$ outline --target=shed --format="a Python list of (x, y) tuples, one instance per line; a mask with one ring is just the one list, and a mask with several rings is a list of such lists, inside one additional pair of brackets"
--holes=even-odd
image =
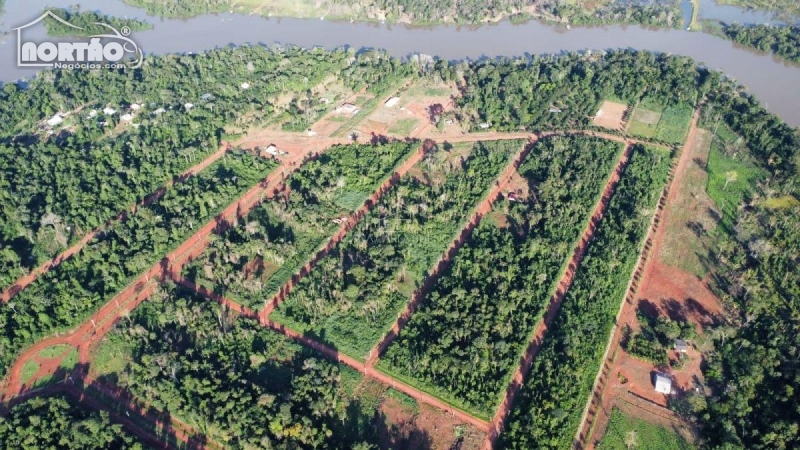
[(103, 113), (106, 115), (112, 115), (116, 113), (116, 112), (117, 111), (110, 107), (107, 107), (103, 109)]
[(248, 82), (244, 82), (239, 86), (244, 90), (249, 89), (250, 85)]
[(190, 103), (186, 103), (184, 106), (187, 111), (193, 108), (194, 106), (194, 104)]
[(670, 394), (672, 390), (672, 380), (666, 374), (657, 373), (655, 381), (655, 391), (664, 394)]
[(63, 121), (63, 117), (59, 114), (55, 114), (52, 118), (48, 119), (47, 124), (50, 126), (55, 126), (61, 124)]
[(486, 122), (479, 124), (479, 126), (482, 129), (488, 129), (490, 126), (491, 125), (487, 122)]
[(278, 151), (276, 146), (273, 144), (272, 144), (268, 146), (265, 151), (270, 154), (273, 155), (277, 155)]
[(354, 105), (350, 103), (344, 103), (336, 108), (334, 112), (337, 114), (346, 113), (352, 114), (354, 115), (358, 113), (359, 109)]
[(393, 97), (391, 98), (385, 102), (385, 106), (390, 108), (395, 106), (400, 100), (400, 98), (398, 97)]
[(129, 114), (125, 114), (120, 117), (120, 119), (123, 121), (129, 121), (133, 120), (133, 115)]
[(560, 109), (555, 107), (551, 107), (550, 109), (549, 107), (549, 112), (552, 113), (560, 113), (563, 111)]
[(134, 103), (130, 105), (130, 109), (133, 111), (137, 111), (141, 109), (142, 107), (143, 106), (137, 103)]
[(674, 347), (675, 347), (675, 350), (681, 353), (686, 353), (688, 350), (688, 343), (685, 341), (681, 339), (676, 339)]

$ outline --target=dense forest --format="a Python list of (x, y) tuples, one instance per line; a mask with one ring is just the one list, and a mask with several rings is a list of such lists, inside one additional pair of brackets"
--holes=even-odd
[(746, 46), (773, 53), (778, 56), (785, 59), (796, 63), (800, 63), (800, 25), (790, 26), (752, 25), (730, 24), (725, 24), (722, 29), (724, 35), (735, 42)]
[(545, 13), (545, 17), (554, 17), (575, 25), (588, 25), (622, 23), (631, 23), (640, 24), (645, 26), (675, 28), (681, 26), (683, 21), (679, 1), (665, 0), (621, 0), (606, 2), (600, 2), (561, 0), (542, 0), (540, 4), (541, 11)]
[(724, 4), (729, 4), (751, 9), (764, 10), (775, 12), (778, 16), (790, 20), (797, 20), (800, 15), (800, 4), (795, 0), (720, 0), (719, 3)]
[(7, 303), (0, 304), (0, 374), (4, 375), (9, 365), (21, 349), (44, 336), (69, 329), (84, 321), (97, 309), (108, 301), (138, 275), (144, 272), (250, 188), (263, 179), (277, 164), (248, 152), (236, 152), (227, 155), (216, 163), (185, 182), (173, 186), (159, 200), (140, 208), (128, 220), (114, 224), (93, 240), (78, 253), (42, 276)]
[(476, 205), (485, 195), (513, 154), (521, 150), (523, 143), (519, 141), (496, 141), (476, 144), (466, 152), (457, 148), (434, 150), (391, 189), (370, 212), (297, 286), (271, 317), (296, 329), (304, 330), (332, 344), (343, 352), (357, 358), (366, 358), (369, 352), (392, 325), (412, 294), (466, 223)]
[(658, 199), (666, 182), (672, 160), (669, 154), (661, 150), (653, 150), (637, 144), (592, 241), (567, 293), (557, 316), (544, 339), (541, 349), (534, 360), (528, 380), (521, 389), (516, 408), (512, 411), (506, 433), (502, 437), (504, 448), (523, 449), (537, 448), (558, 449), (569, 448), (571, 444), (600, 365), (615, 317), (623, 298)]
[(106, 27), (96, 24), (101, 23), (110, 25), (122, 33), (125, 26), (131, 31), (140, 31), (152, 28), (149, 23), (135, 19), (119, 18), (101, 14), (91, 11), (77, 11), (60, 8), (50, 8), (46, 11), (50, 11), (71, 24), (81, 28), (80, 30), (66, 25), (53, 18), (47, 18), (43, 22), (49, 36), (85, 36), (105, 34), (113, 34), (113, 31)]
[[(464, 95), (456, 100), (462, 114), (471, 121), (476, 131), (481, 123), (489, 123), (492, 129), (503, 131), (561, 129), (583, 129), (592, 127), (591, 120), (603, 99), (616, 98), (633, 105), (645, 98), (664, 107), (679, 105), (693, 107), (697, 100), (712, 87), (719, 74), (702, 70), (689, 58), (631, 51), (615, 51), (604, 56), (594, 54), (545, 57), (534, 56), (529, 59), (490, 60), (471, 63), (459, 63), (455, 65), (456, 71), (462, 73), (465, 80)], [(549, 112), (551, 106), (561, 109), (560, 113)]]
[(231, 296), (246, 305), (260, 308), (322, 246), (339, 227), (338, 221), (351, 215), (412, 151), (418, 150), (420, 143), (413, 142), (393, 142), (377, 145), (351, 145), (334, 147), (301, 167), (285, 181), (290, 190), (272, 201), (260, 205), (239, 224), (214, 239), (202, 255), (184, 269), (188, 278), (207, 286), (216, 292)]
[[(382, 88), (387, 82), (410, 71), (410, 67), (376, 52), (336, 52), (255, 46), (223, 49), (193, 56), (148, 56), (142, 69), (124, 71), (47, 71), (26, 85), (5, 84), (0, 94), (0, 200), (4, 206), (0, 213), (0, 284), (4, 286), (127, 208), (219, 148), (220, 141), (253, 126), (280, 125), (303, 128), (330, 107), (322, 102), (301, 103), (329, 82), (351, 90)], [(59, 113), (64, 123), (53, 127), (44, 122)], [(128, 110), (134, 117), (127, 127), (119, 117)], [(100, 110), (107, 106), (115, 112), (109, 116)], [(198, 105), (187, 111), (186, 103)], [(132, 111), (132, 104), (142, 109)]]
[(103, 449), (142, 450), (149, 448), (124, 431), (120, 425), (111, 423), (107, 412), (91, 411), (76, 405), (71, 398), (61, 395), (32, 398), (12, 407), (6, 417), (0, 417), (0, 441), (4, 448), (29, 449), (99, 450)]
[(159, 411), (163, 410), (204, 432), (208, 437), (230, 449), (274, 448), (279, 449), (315, 448), (372, 449), (366, 442), (374, 440), (376, 431), (352, 390), (361, 378), (358, 373), (330, 362), (308, 349), (262, 326), (255, 320), (239, 317), (216, 303), (194, 296), (165, 284), (153, 297), (138, 308), (108, 337), (100, 352), (118, 357), (125, 361), (121, 370), (102, 375), (124, 387)]
[(584, 229), (621, 150), (619, 144), (587, 137), (557, 137), (538, 142), (519, 170), (526, 183), (522, 201), (497, 203), (494, 213), (483, 220), (467, 244), (460, 250), (447, 273), (440, 278), (406, 327), (380, 361), (392, 374), (410, 378), (456, 404), (463, 405), (481, 417), (491, 417), (533, 329), (549, 301), (566, 260), (572, 256), (575, 243)]

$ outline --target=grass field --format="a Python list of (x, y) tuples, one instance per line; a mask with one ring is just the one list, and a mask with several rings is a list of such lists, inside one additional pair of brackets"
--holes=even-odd
[(399, 120), (388, 129), (388, 133), (406, 136), (410, 134), (414, 130), (418, 123), (418, 120), (413, 118), (404, 118)]
[(36, 373), (39, 369), (39, 365), (36, 361), (28, 360), (23, 367), (21, 373), (21, 380), (23, 384), (26, 384)]
[(61, 355), (66, 351), (72, 347), (68, 345), (56, 345), (54, 346), (48, 347), (38, 352), (38, 357), (46, 359), (54, 358)]
[(73, 347), (66, 355), (59, 366), (64, 369), (69, 370), (76, 366), (78, 362), (79, 355), (78, 353), (78, 349)]
[(659, 112), (652, 111), (639, 107), (637, 107), (634, 111), (630, 120), (630, 124), (627, 133), (648, 138), (652, 138), (656, 133), (656, 129), (661, 116)]
[(627, 450), (631, 449), (642, 450), (691, 450), (696, 448), (684, 440), (677, 434), (671, 430), (645, 422), (636, 418), (624, 415), (619, 409), (614, 408), (606, 433), (597, 447), (598, 450)]
[(692, 108), (684, 105), (669, 107), (664, 110), (662, 114), (654, 137), (659, 140), (671, 143), (679, 144), (683, 143), (686, 139), (692, 114)]
[(708, 163), (708, 179), (707, 192), (722, 213), (722, 225), (731, 230), (733, 221), (739, 207), (755, 191), (755, 183), (766, 175), (764, 171), (752, 164), (727, 155), (720, 149), (720, 145), (716, 141), (712, 146)]

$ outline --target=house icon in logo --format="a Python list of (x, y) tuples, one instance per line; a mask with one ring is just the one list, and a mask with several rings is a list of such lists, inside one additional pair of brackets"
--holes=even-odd
[[(141, 67), (143, 59), (143, 52), (129, 36), (130, 28), (126, 26), (122, 27), (122, 32), (107, 23), (95, 22), (99, 34), (92, 34), (86, 37), (87, 29), (70, 23), (51, 10), (47, 10), (41, 16), (27, 24), (13, 29), (17, 34), (17, 66), (22, 67), (55, 68), (80, 68), (85, 69), (104, 68), (122, 68), (127, 67), (133, 69)], [(46, 41), (41, 42), (25, 41), (23, 35), (23, 31), (48, 18), (76, 31), (75, 36), (84, 36), (84, 40), (71, 40), (54, 42)], [(120, 62), (126, 55), (133, 56), (128, 62)]]
[[(37, 18), (29, 23), (13, 29), (11, 30), (17, 32), (17, 64), (21, 67), (52, 67), (53, 63), (33, 63), (29, 60), (27, 61), (23, 61), (23, 48), (27, 45), (26, 51), (30, 52), (32, 48), (36, 48), (38, 54), (38, 46), (32, 42), (27, 42), (23, 45), (22, 31), (35, 25), (47, 18), (51, 18), (65, 25), (78, 30), (83, 30), (85, 29), (72, 24), (60, 17), (51, 10), (47, 10)], [(43, 50), (45, 53), (47, 50)]]

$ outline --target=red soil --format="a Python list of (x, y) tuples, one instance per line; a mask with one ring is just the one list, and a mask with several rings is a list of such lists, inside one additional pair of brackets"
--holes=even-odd
[[(661, 297), (687, 300), (686, 294), (698, 294), (693, 302), (685, 301), (685, 307), (673, 308), (669, 302), (662, 304), (678, 311), (688, 311), (692, 315), (703, 320), (719, 309), (709, 297), (710, 292), (698, 287), (699, 281), (689, 281), (690, 275), (683, 274), (679, 279), (688, 283), (678, 287), (678, 279), (659, 279), (655, 282), (650, 282), (657, 276), (670, 276), (680, 272), (675, 269), (666, 269), (651, 256), (657, 255), (664, 236), (665, 228), (660, 226), (665, 214), (666, 205), (673, 202), (682, 183), (696, 137), (700, 107), (693, 114), (688, 136), (677, 163), (661, 197), (638, 262), (617, 316), (614, 328), (603, 359), (603, 364), (584, 412), (584, 416), (575, 438), (575, 445), (579, 448), (593, 448), (599, 437), (595, 431), (605, 429), (617, 389), (609, 388), (619, 382), (618, 372), (631, 379), (640, 381), (632, 384), (632, 391), (657, 404), (666, 405), (665, 398), (654, 391), (652, 381), (647, 380), (657, 367), (629, 357), (619, 347), (625, 324), (636, 324), (636, 313), (639, 303), (636, 298), (642, 283), (642, 293), (658, 295), (658, 303), (662, 303)], [(689, 366), (699, 368), (699, 358)], [(686, 380), (678, 380), (678, 385), (687, 385)], [(662, 307), (657, 304), (654, 309), (658, 310)]]
[(600, 200), (596, 205), (592, 215), (559, 282), (556, 290), (543, 317), (537, 326), (528, 347), (519, 364), (506, 391), (505, 397), (499, 406), (493, 419), (491, 428), (484, 448), (491, 449), (502, 431), (515, 398), (522, 386), (529, 373), (533, 360), (540, 349), (548, 330), (559, 310), (567, 291), (574, 280), (574, 276), (593, 237), (596, 228), (601, 222), (632, 152), (633, 146), (629, 143), (623, 152), (614, 170), (609, 177)]
[(471, 218), (458, 236), (451, 244), (444, 254), (434, 265), (422, 286), (412, 296), (405, 309), (399, 316), (396, 322), (390, 330), (372, 350), (366, 363), (370, 367), (374, 367), (380, 356), (399, 335), (421, 302), (433, 286), (438, 278), (449, 266), (452, 260), (460, 249), (467, 241), (483, 216), (491, 212), (492, 205), (504, 192), (535, 142), (535, 138), (531, 138), (528, 143), (520, 150), (494, 184), (485, 198), (476, 208)]
[(199, 163), (183, 173), (146, 197), (140, 202), (131, 206), (129, 210), (121, 212), (113, 219), (85, 235), (77, 242), (50, 260), (42, 264), (27, 274), (21, 277), (11, 285), (5, 289), (0, 297), (0, 303), (8, 301), (32, 283), (40, 276), (52, 269), (78, 252), (87, 244), (93, 240), (101, 231), (108, 228), (114, 223), (126, 220), (130, 215), (135, 214), (138, 207), (146, 206), (162, 197), (167, 190), (175, 181), (182, 182), (211, 165), (226, 153), (231, 147), (227, 144), (223, 143), (222, 147)]

